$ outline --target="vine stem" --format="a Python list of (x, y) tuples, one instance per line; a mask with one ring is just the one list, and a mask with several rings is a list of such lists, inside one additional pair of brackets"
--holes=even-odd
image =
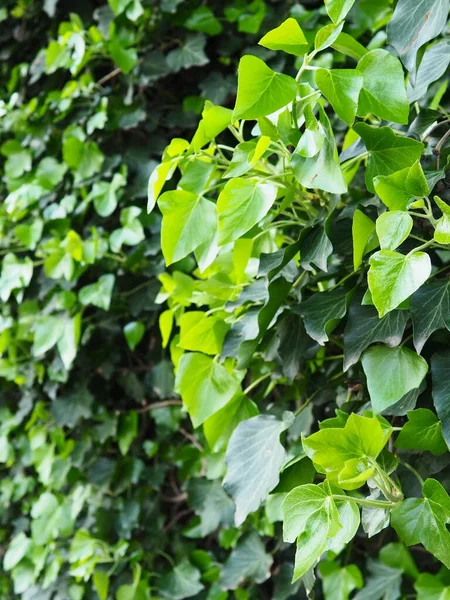
[(432, 244), (436, 244), (434, 240), (429, 240), (423, 244), (412, 249), (406, 256), (406, 258), (410, 257), (411, 256), (415, 253), (432, 245)]
[(271, 373), (269, 372), (253, 381), (248, 387), (244, 389), (243, 394), (245, 395), (253, 389), (260, 383), (266, 379), (271, 376)]
[(353, 501), (361, 505), (361, 506), (365, 506), (375, 508), (381, 508), (390, 509), (396, 507), (398, 504), (398, 502), (394, 502), (378, 500), (371, 500), (342, 495), (333, 495), (333, 499), (339, 501)]

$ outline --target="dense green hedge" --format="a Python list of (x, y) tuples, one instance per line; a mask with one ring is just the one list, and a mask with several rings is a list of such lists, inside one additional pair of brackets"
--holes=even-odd
[[(421, 0), (413, 12), (408, 1), (330, 0), (326, 2), (220, 2), (113, 0), (106, 3), (19, 0), (0, 8), (1, 77), (0, 126), (2, 165), (1, 196), (0, 439), (1, 597), (41, 600), (184, 598), (226, 599), (306, 597), (345, 600), (356, 590), (358, 600), (444, 597), (450, 586), (449, 413), (449, 215), (446, 77), (450, 54), (445, 28), (449, 0)], [(292, 542), (299, 536), (297, 559)]]

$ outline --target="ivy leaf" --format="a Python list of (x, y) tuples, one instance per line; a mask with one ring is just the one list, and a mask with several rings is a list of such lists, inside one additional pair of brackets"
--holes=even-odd
[(360, 305), (358, 300), (351, 304), (349, 309), (346, 327), (344, 333), (344, 363), (343, 368), (346, 372), (349, 367), (358, 361), (363, 351), (372, 344), (376, 342), (381, 342), (390, 347), (398, 346), (401, 342), (408, 318), (408, 311), (398, 310), (392, 311), (380, 319), (376, 311), (373, 307)]
[(222, 26), (210, 8), (206, 6), (198, 6), (191, 14), (184, 24), (189, 29), (207, 34), (213, 36), (220, 34), (222, 31)]
[(450, 280), (445, 278), (431, 283), (421, 287), (411, 296), (411, 314), (414, 332), (414, 343), (416, 350), (420, 353), (424, 345), (432, 333), (440, 329), (447, 328), (450, 332)]
[(270, 209), (275, 201), (277, 194), (277, 187), (272, 183), (260, 183), (250, 179), (236, 178), (227, 182), (219, 196), (217, 203), (219, 239), (219, 245), (227, 244), (241, 237), (262, 219)]
[(379, 216), (376, 222), (376, 230), (381, 249), (394, 250), (404, 242), (408, 238), (413, 226), (413, 221), (410, 215), (402, 211), (390, 211)]
[(447, 452), (447, 446), (442, 434), (442, 425), (434, 413), (426, 408), (420, 408), (407, 413), (408, 421), (403, 427), (395, 442), (396, 447), (414, 450), (431, 451), (434, 455), (439, 456)]
[(283, 503), (283, 537), (285, 541), (292, 542), (297, 539), (297, 548), (295, 561), (293, 582), (298, 579), (314, 566), (325, 550), (333, 548), (338, 536), (339, 542), (344, 544), (353, 538), (358, 528), (360, 519), (358, 507), (351, 499), (335, 501), (333, 497), (333, 490), (327, 482), (317, 485), (307, 484), (294, 488), (286, 497)]
[(24, 532), (20, 532), (12, 538), (5, 553), (3, 560), (3, 567), (5, 571), (9, 571), (15, 567), (29, 551), (31, 545), (31, 541)]
[(169, 52), (166, 58), (167, 64), (171, 72), (175, 73), (183, 69), (188, 69), (194, 66), (203, 66), (208, 64), (209, 60), (204, 50), (205, 49), (206, 39), (204, 35), (199, 34), (195, 35), (188, 35), (183, 46)]
[(353, 5), (355, 0), (325, 0), (325, 5), (327, 12), (333, 23), (337, 24), (343, 20), (347, 15)]
[(193, 193), (181, 190), (164, 192), (160, 198), (158, 204), (163, 215), (161, 234), (161, 241), (162, 249), (167, 265), (180, 260), (192, 252), (201, 245), (212, 238), (216, 230), (217, 224), (216, 207), (214, 203)]
[(336, 25), (333, 23), (326, 25), (318, 30), (315, 37), (314, 42), (314, 47), (317, 52), (321, 51), (331, 46), (337, 39), (341, 33), (344, 25), (343, 21), (340, 24)]
[(270, 114), (285, 106), (295, 98), (297, 89), (297, 83), (292, 77), (274, 72), (260, 59), (254, 56), (246, 55), (240, 59), (238, 74), (238, 87), (236, 103), (233, 112), (233, 120), (242, 119), (256, 119)]
[(40, 318), (37, 323), (34, 334), (34, 341), (32, 351), (34, 356), (39, 357), (55, 346), (61, 335), (61, 330), (63, 326), (64, 319), (56, 316), (48, 315)]
[(197, 152), (206, 144), (213, 139), (231, 124), (232, 116), (232, 110), (220, 106), (216, 106), (211, 102), (207, 100), (202, 114), (202, 118), (194, 135), (191, 144), (194, 150)]
[(234, 500), (236, 505), (235, 522), (236, 526), (240, 526), (245, 520), (248, 514), (257, 510), (268, 494), (278, 484), (280, 470), (286, 458), (285, 451), (279, 440), (280, 434), (293, 424), (294, 419), (292, 413), (286, 413), (281, 421), (271, 415), (260, 415), (244, 421), (239, 424), (231, 436), (226, 454), (227, 473), (223, 483), (224, 487)]
[(150, 213), (153, 209), (166, 181), (171, 178), (189, 145), (187, 141), (181, 138), (174, 138), (165, 149), (163, 155), (161, 163), (155, 167), (150, 176), (148, 183), (148, 193), (147, 212)]
[(380, 413), (400, 400), (404, 395), (420, 386), (428, 371), (428, 365), (426, 361), (413, 351), (405, 347), (390, 348), (382, 345), (378, 345), (370, 348), (363, 353), (362, 360), (363, 369), (366, 375), (368, 388), (374, 412)]
[(360, 210), (356, 209), (354, 213), (352, 224), (353, 255), (354, 267), (355, 272), (359, 268), (362, 263), (364, 255), (374, 249), (379, 245), (377, 240), (375, 223), (366, 215)]
[(359, 94), (363, 84), (363, 75), (356, 69), (337, 69), (331, 70), (323, 69), (319, 69), (316, 73), (315, 77), (317, 86), (330, 103), (338, 116), (349, 126), (353, 124), (357, 111)]
[(191, 564), (187, 559), (179, 564), (168, 574), (161, 578), (158, 585), (158, 590), (162, 597), (172, 600), (182, 600), (189, 597), (197, 595), (204, 587), (201, 581), (201, 572)]
[(433, 382), (433, 399), (437, 414), (442, 423), (442, 433), (450, 450), (450, 352), (442, 352), (434, 355), (431, 360), (431, 366)]
[(422, 98), (426, 93), (430, 84), (442, 77), (446, 72), (450, 62), (450, 44), (447, 40), (443, 40), (427, 48), (421, 60), (414, 78), (409, 78), (407, 91), (409, 103), (413, 103)]
[(431, 272), (431, 263), (429, 255), (422, 252), (406, 255), (390, 250), (382, 250), (375, 253), (370, 259), (370, 268), (368, 274), (368, 282), (373, 302), (381, 317), (397, 307), (414, 293), (428, 278)]
[(244, 394), (238, 393), (235, 398), (216, 413), (207, 419), (203, 424), (205, 437), (210, 447), (213, 452), (218, 452), (226, 449), (230, 437), (233, 432), (240, 423), (245, 420), (258, 415), (258, 409), (254, 402), (247, 398)]
[(427, 573), (421, 573), (418, 577), (414, 585), (414, 587), (418, 594), (417, 600), (448, 600), (450, 597), (450, 585), (446, 585), (438, 576)]
[(115, 276), (111, 274), (107, 274), (101, 276), (97, 282), (83, 287), (79, 290), (79, 301), (85, 306), (90, 304), (106, 311), (108, 311), (110, 307), (112, 291), (115, 283)]
[[(371, 192), (375, 192), (373, 181), (376, 176), (385, 175), (390, 175), (390, 174), (410, 166), (420, 158), (424, 149), (424, 145), (416, 140), (403, 136), (397, 136), (390, 127), (372, 127), (364, 123), (356, 123), (353, 128), (356, 133), (363, 139), (369, 154), (365, 178), (367, 189)], [(384, 89), (386, 87), (383, 82)]]
[(206, 537), (218, 529), (221, 524), (224, 527), (229, 527), (233, 524), (234, 508), (234, 502), (228, 497), (219, 481), (210, 481), (205, 478), (193, 478), (188, 481), (186, 488), (188, 495), (188, 502), (195, 512), (200, 518), (200, 524), (188, 529), (186, 532), (187, 537), (194, 538)]
[(401, 597), (402, 570), (397, 568), (393, 568), (380, 562), (368, 559), (368, 566), (371, 574), (366, 581), (364, 588), (355, 595), (353, 600), (380, 600), (397, 599)]
[(337, 480), (340, 487), (351, 490), (362, 486), (374, 473), (373, 461), (377, 458), (390, 437), (392, 429), (374, 417), (365, 417), (352, 413), (343, 427), (328, 427), (302, 439), (303, 447), (307, 455), (329, 478)]
[(415, 69), (417, 53), (420, 47), (440, 34), (445, 26), (449, 8), (448, 0), (417, 0), (412, 11), (409, 0), (400, 0), (397, 4), (392, 18), (387, 27), (388, 41), (397, 51), (406, 68), (411, 72)]
[(337, 289), (333, 291), (315, 294), (297, 306), (294, 307), (294, 311), (303, 317), (306, 331), (314, 340), (323, 345), (329, 340), (329, 335), (345, 315), (347, 308), (347, 292)]
[(305, 54), (308, 48), (308, 43), (297, 21), (293, 18), (288, 18), (278, 27), (268, 32), (258, 43), (264, 47), (273, 50), (281, 50), (293, 55), (298, 56)]
[(359, 589), (363, 587), (363, 577), (358, 567), (353, 564), (341, 567), (336, 563), (331, 561), (320, 562), (319, 569), (323, 582), (324, 593), (326, 600), (348, 600), (349, 596), (354, 589)]
[(230, 401), (237, 391), (244, 374), (243, 372), (234, 370), (231, 374), (225, 367), (206, 355), (195, 353), (186, 353), (181, 357), (176, 374), (175, 389), (181, 396), (184, 404), (187, 408), (193, 424), (195, 428), (201, 425), (204, 421), (222, 408)]
[(416, 161), (412, 166), (395, 172), (390, 175), (385, 176), (381, 175), (376, 177), (373, 181), (376, 193), (387, 207), (392, 210), (406, 211), (413, 199), (426, 196), (430, 193), (429, 186), (426, 179), (419, 161)]
[(323, 271), (327, 272), (328, 268), (328, 259), (333, 251), (333, 247), (327, 234), (324, 226), (318, 225), (306, 234), (300, 241), (300, 263), (303, 268), (310, 271), (313, 270), (312, 263)]
[(206, 316), (205, 312), (197, 311), (190, 311), (183, 314), (180, 320), (180, 340), (178, 345), (182, 348), (186, 350), (201, 352), (208, 354), (215, 355), (221, 352), (223, 341), (229, 327), (223, 320), (214, 316)]
[(137, 321), (133, 321), (128, 323), (124, 326), (124, 334), (128, 347), (133, 351), (143, 338), (145, 331), (145, 325), (141, 322)]
[(318, 154), (312, 157), (308, 157), (302, 156), (297, 150), (292, 154), (291, 162), (294, 174), (299, 183), (307, 188), (318, 189), (337, 194), (341, 194), (347, 191), (347, 186), (339, 163), (334, 135), (328, 118), (324, 110), (319, 105), (319, 131), (324, 139), (323, 144)]
[(73, 392), (59, 396), (53, 401), (51, 411), (58, 425), (62, 427), (67, 427), (74, 428), (84, 419), (89, 419), (92, 415), (92, 406), (94, 402), (94, 397), (90, 392), (86, 386), (79, 386), (76, 392)]
[[(409, 115), (409, 103), (407, 98), (403, 71), (400, 61), (388, 51), (381, 49), (375, 49), (366, 53), (359, 62), (357, 68), (362, 73), (364, 81), (359, 97), (357, 115), (363, 117), (368, 114), (374, 114), (380, 118), (398, 123), (407, 124)], [(386, 81), (390, 82), (388, 87)]]
[(258, 584), (262, 583), (270, 577), (270, 570), (273, 560), (272, 556), (266, 552), (263, 544), (257, 533), (253, 531), (245, 537), (231, 554), (223, 566), (219, 582), (222, 589), (229, 590), (237, 589), (244, 579), (252, 579)]
[(391, 513), (391, 524), (408, 547), (422, 542), (424, 547), (448, 568), (450, 568), (450, 533), (447, 528), (450, 518), (450, 497), (440, 483), (433, 479), (427, 479), (422, 487), (423, 498), (409, 498), (401, 502)]
[[(27, 257), (22, 260), (18, 259), (13, 253), (7, 253), (3, 259), (2, 264), (2, 270), (0, 280), (0, 297), (3, 302), (7, 302), (12, 292), (17, 292), (23, 288), (25, 288), (30, 284), (33, 274), (33, 261)], [(21, 298), (21, 294), (19, 291), (19, 298)]]

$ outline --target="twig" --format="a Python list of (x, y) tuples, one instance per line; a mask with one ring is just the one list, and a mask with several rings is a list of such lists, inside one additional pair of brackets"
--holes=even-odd
[(164, 531), (166, 533), (181, 519), (189, 514), (193, 512), (192, 509), (188, 508), (176, 514), (174, 518), (165, 526)]
[(171, 400), (167, 400), (147, 405), (146, 406), (142, 408), (137, 410), (136, 412), (140, 413), (144, 413), (150, 411), (168, 406), (178, 405), (182, 405), (182, 404), (181, 400), (178, 400), (175, 399)]
[(97, 85), (102, 85), (123, 71), (118, 67), (103, 77), (99, 80), (98, 79)]
[(178, 431), (187, 439), (201, 452), (203, 452), (204, 448), (203, 447), (194, 436), (187, 431), (182, 427)]
[(433, 154), (437, 157), (436, 161), (436, 165), (437, 169), (439, 169), (440, 163), (440, 156), (441, 150), (444, 146), (447, 141), (450, 137), (450, 128), (443, 136), (439, 141), (433, 150)]

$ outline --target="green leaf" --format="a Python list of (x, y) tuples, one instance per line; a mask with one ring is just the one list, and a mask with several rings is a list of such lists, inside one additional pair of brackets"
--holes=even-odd
[(95, 587), (99, 600), (107, 600), (109, 588), (109, 584), (110, 580), (108, 574), (102, 571), (96, 571), (93, 575), (93, 583)]
[(191, 538), (204, 538), (217, 530), (219, 526), (226, 527), (232, 527), (235, 507), (233, 502), (226, 493), (219, 480), (211, 481), (205, 478), (195, 478), (188, 481), (186, 488), (188, 495), (189, 506), (193, 509), (200, 519), (200, 524), (192, 526), (184, 534)]
[(450, 600), (450, 585), (446, 585), (438, 576), (427, 573), (421, 573), (418, 577), (414, 585), (415, 590), (418, 593), (417, 600)]
[(368, 114), (374, 114), (380, 118), (398, 123), (407, 124), (409, 115), (409, 103), (407, 98), (403, 71), (400, 61), (388, 51), (381, 49), (375, 49), (365, 54), (359, 62), (357, 68), (362, 73), (364, 81), (359, 97), (357, 115), (363, 117)]
[(346, 16), (352, 7), (355, 0), (325, 0), (325, 6), (328, 14), (332, 21), (336, 24), (343, 20)]
[(338, 116), (346, 123), (350, 126), (354, 123), (357, 110), (360, 91), (363, 85), (363, 75), (356, 69), (332, 69), (334, 70), (319, 69), (316, 73), (316, 84), (322, 93), (330, 103)]
[(34, 341), (32, 351), (33, 355), (37, 357), (41, 356), (56, 345), (57, 342), (60, 337), (64, 319), (59, 317), (49, 315), (47, 316), (40, 317), (36, 325), (34, 335)]
[(392, 347), (398, 346), (401, 342), (408, 318), (408, 311), (398, 310), (392, 311), (380, 319), (375, 309), (369, 306), (361, 306), (358, 299), (351, 304), (348, 313), (347, 324), (344, 333), (344, 363), (343, 368), (346, 372), (349, 367), (358, 361), (363, 351), (372, 344), (376, 342), (381, 342), (386, 345)]
[(60, 335), (57, 344), (58, 351), (65, 368), (69, 370), (76, 356), (81, 332), (81, 313), (79, 313), (72, 318), (64, 319), (60, 327)]
[(359, 60), (367, 53), (367, 49), (352, 36), (344, 32), (338, 34), (338, 36), (334, 42), (332, 43), (332, 47), (339, 52), (343, 54), (351, 57), (355, 59), (355, 60)]
[(407, 92), (409, 102), (412, 103), (422, 98), (426, 93), (431, 83), (437, 80), (445, 74), (448, 68), (450, 61), (450, 43), (446, 40), (444, 40), (427, 48), (421, 60), (414, 78), (410, 78), (408, 82)]
[(201, 32), (213, 36), (220, 34), (223, 28), (220, 22), (209, 7), (205, 6), (198, 6), (191, 14), (184, 24), (188, 29)]
[(403, 427), (395, 442), (396, 447), (414, 450), (431, 451), (434, 455), (439, 456), (448, 451), (447, 446), (442, 434), (442, 425), (434, 413), (426, 408), (420, 408), (407, 413), (408, 421)]
[(207, 419), (203, 424), (205, 437), (212, 451), (217, 452), (225, 450), (232, 433), (241, 422), (257, 415), (259, 411), (256, 405), (249, 399), (244, 394), (238, 393), (235, 398), (216, 413)]
[(195, 66), (204, 66), (210, 61), (205, 53), (206, 38), (201, 34), (197, 34), (195, 35), (188, 35), (184, 43), (181, 47), (171, 51), (167, 54), (166, 61), (171, 72), (176, 73), (183, 69), (188, 69)]
[(194, 427), (198, 427), (208, 418), (217, 412), (229, 402), (238, 390), (244, 373), (236, 370), (230, 373), (226, 367), (209, 357), (198, 353), (185, 353), (180, 360), (176, 375), (175, 389), (181, 396), (184, 404), (187, 408)]
[(219, 582), (222, 589), (229, 590), (234, 590), (238, 588), (243, 581), (247, 579), (252, 580), (257, 584), (261, 584), (270, 577), (270, 570), (273, 560), (272, 556), (265, 551), (265, 547), (257, 533), (253, 531), (246, 536), (233, 551), (222, 568)]
[(127, 343), (128, 347), (133, 351), (142, 339), (145, 333), (145, 325), (141, 322), (137, 321), (133, 321), (126, 324), (123, 329), (125, 338)]
[[(420, 158), (424, 149), (424, 145), (416, 140), (403, 136), (397, 136), (390, 127), (372, 127), (364, 123), (357, 123), (353, 128), (356, 133), (362, 138), (366, 146), (369, 156), (366, 171), (366, 186), (370, 192), (375, 192), (373, 181), (375, 177), (382, 175), (390, 175), (390, 174), (410, 166)], [(396, 206), (392, 208), (401, 208)]]
[(167, 598), (171, 600), (181, 600), (196, 595), (205, 588), (201, 582), (201, 572), (196, 568), (187, 560), (184, 560), (179, 564), (168, 574), (161, 578), (158, 584), (158, 591), (163, 598)]
[(329, 47), (334, 43), (341, 33), (344, 23), (342, 22), (338, 25), (331, 23), (326, 25), (317, 31), (314, 41), (314, 47), (317, 52), (321, 51)]
[(128, 48), (124, 47), (123, 43), (118, 39), (114, 38), (109, 43), (108, 47), (111, 57), (118, 67), (126, 74), (130, 73), (136, 64), (138, 59), (137, 53), (135, 48)]
[(294, 174), (299, 183), (307, 188), (318, 189), (337, 194), (341, 194), (347, 191), (347, 186), (339, 163), (334, 135), (328, 118), (324, 110), (319, 105), (319, 121), (318, 125), (320, 134), (323, 136), (324, 140), (323, 144), (318, 154), (312, 157), (306, 157), (295, 150), (292, 156), (291, 162)]
[(82, 287), (79, 292), (79, 301), (85, 306), (90, 304), (106, 311), (108, 311), (110, 307), (112, 291), (115, 283), (115, 276), (111, 274), (106, 274), (101, 276), (96, 283)]
[(376, 222), (376, 231), (380, 244), (381, 250), (394, 250), (404, 242), (408, 238), (413, 226), (413, 218), (408, 214), (401, 211), (390, 211), (379, 216)]
[(354, 213), (352, 225), (353, 255), (354, 271), (358, 270), (362, 263), (364, 255), (374, 249), (379, 245), (377, 240), (375, 223), (360, 210), (356, 209)]
[(369, 559), (368, 566), (371, 574), (366, 580), (364, 588), (354, 596), (353, 600), (380, 600), (397, 599), (401, 597), (402, 570)]
[(270, 209), (275, 201), (277, 194), (277, 187), (272, 183), (260, 183), (250, 179), (237, 178), (228, 181), (219, 196), (217, 203), (219, 245), (227, 244), (241, 237), (262, 219)]
[(84, 419), (89, 419), (92, 415), (92, 406), (94, 402), (94, 397), (85, 386), (79, 385), (76, 392), (68, 393), (59, 396), (53, 401), (51, 410), (57, 424), (61, 427), (66, 427), (75, 428)]
[(379, 558), (383, 564), (402, 570), (404, 574), (414, 579), (416, 579), (419, 575), (419, 571), (410, 553), (404, 544), (400, 542), (392, 542), (383, 547), (380, 551)]
[(266, 48), (273, 50), (281, 50), (293, 55), (298, 56), (304, 55), (308, 48), (308, 43), (297, 21), (293, 18), (287, 18), (281, 25), (267, 33), (258, 43)]
[(19, 295), (20, 299), (22, 296), (19, 290), (28, 287), (31, 281), (33, 274), (33, 261), (28, 257), (21, 260), (16, 257), (13, 253), (7, 253), (3, 259), (2, 264), (2, 270), (0, 280), (0, 297), (2, 301), (6, 303), (13, 292)]
[(429, 255), (422, 252), (406, 255), (390, 250), (382, 250), (375, 253), (370, 259), (370, 268), (368, 274), (368, 280), (373, 302), (381, 317), (397, 307), (414, 293), (428, 278), (431, 272), (431, 263)]
[(292, 77), (274, 72), (261, 60), (255, 56), (247, 55), (240, 59), (238, 74), (238, 87), (236, 103), (233, 112), (233, 120), (240, 119), (256, 119), (270, 114), (285, 106), (295, 98), (297, 89), (297, 83)]
[(88, 199), (93, 201), (96, 212), (103, 217), (109, 216), (116, 210), (118, 202), (117, 191), (125, 185), (125, 178), (117, 172), (110, 183), (104, 182), (96, 182), (87, 198)]
[(338, 485), (344, 489), (352, 490), (362, 486), (374, 473), (373, 461), (377, 458), (390, 437), (392, 429), (383, 424), (375, 417), (365, 417), (352, 413), (342, 428), (330, 427), (325, 428), (310, 436), (302, 439), (303, 448), (309, 457), (322, 472), (326, 473), (328, 478), (337, 480)]
[(416, 350), (420, 353), (424, 345), (430, 336), (436, 331), (440, 329), (446, 329), (450, 331), (450, 280), (446, 278), (436, 280), (429, 284), (423, 286), (414, 293), (411, 298), (411, 314), (414, 332), (414, 343)]
[(412, 166), (395, 172), (390, 175), (386, 176), (381, 175), (376, 177), (373, 182), (377, 194), (386, 206), (392, 210), (397, 210), (406, 211), (413, 199), (427, 196), (430, 192), (428, 184), (419, 161), (416, 161)]
[(407, 546), (422, 543), (424, 547), (448, 568), (450, 568), (450, 533), (447, 528), (450, 518), (450, 497), (440, 483), (433, 479), (427, 479), (422, 487), (423, 498), (409, 498), (403, 501), (392, 511), (391, 520), (392, 525), (398, 534)]
[(20, 532), (12, 538), (5, 553), (3, 560), (3, 567), (5, 571), (9, 571), (15, 567), (27, 554), (31, 545), (31, 541), (24, 532)]
[(197, 152), (206, 144), (213, 139), (231, 124), (232, 118), (232, 110), (220, 106), (216, 106), (207, 100), (205, 103), (205, 107), (202, 113), (202, 119), (199, 124), (198, 128), (192, 140), (192, 147)]
[(434, 355), (431, 360), (431, 366), (433, 382), (433, 399), (437, 414), (442, 423), (442, 432), (448, 447), (450, 448), (450, 353), (446, 352), (441, 352)]
[(312, 263), (323, 271), (327, 272), (328, 268), (328, 260), (333, 251), (333, 247), (329, 238), (323, 225), (318, 225), (304, 235), (300, 242), (300, 265), (306, 270), (313, 271)]
[(337, 563), (331, 561), (329, 562), (321, 562), (319, 566), (319, 571), (322, 577), (324, 594), (326, 600), (348, 600), (349, 596), (354, 589), (359, 589), (363, 587), (363, 577), (358, 567), (352, 564), (341, 568)]
[(160, 198), (158, 204), (163, 215), (161, 238), (162, 249), (167, 265), (180, 260), (192, 252), (202, 244), (210, 240), (216, 231), (217, 224), (216, 208), (215, 204), (204, 198), (195, 194), (181, 190), (164, 192)]
[(185, 350), (195, 351), (213, 355), (220, 354), (222, 349), (223, 341), (229, 327), (223, 320), (214, 316), (208, 316), (204, 313), (200, 311), (190, 311), (183, 314), (180, 320), (180, 340), (178, 345)]
[[(285, 541), (292, 542), (297, 539), (297, 548), (295, 561), (293, 582), (301, 577), (316, 564), (322, 554), (328, 549), (336, 549), (354, 537), (359, 525), (360, 517), (357, 505), (351, 499), (335, 501), (333, 497), (333, 491), (327, 482), (317, 485), (307, 484), (294, 488), (286, 497), (283, 503), (283, 537)], [(342, 490), (335, 490), (342, 495)]]
[(320, 344), (323, 345), (328, 341), (330, 334), (345, 315), (347, 308), (347, 292), (337, 289), (330, 292), (317, 293), (298, 305), (294, 307), (294, 311), (303, 316), (306, 331), (310, 336)]
[(226, 454), (227, 473), (223, 483), (224, 487), (234, 500), (236, 505), (235, 522), (236, 526), (240, 526), (251, 512), (257, 510), (268, 494), (278, 484), (280, 470), (286, 458), (285, 451), (279, 440), (280, 434), (293, 424), (293, 413), (285, 413), (282, 421), (271, 415), (259, 415), (240, 423), (231, 436)]
[(414, 5), (413, 10), (408, 0), (400, 0), (397, 4), (392, 18), (387, 27), (388, 41), (396, 50), (406, 68), (411, 72), (415, 69), (417, 53), (420, 47), (437, 36), (444, 29), (448, 14), (448, 0), (418, 0)]
[(362, 360), (363, 369), (366, 375), (368, 388), (374, 412), (379, 413), (397, 402), (406, 394), (412, 390), (418, 388), (428, 372), (428, 364), (424, 359), (408, 348), (404, 347), (391, 348), (381, 345), (370, 348), (363, 353)]
[(150, 175), (148, 186), (148, 195), (147, 212), (150, 213), (153, 209), (166, 181), (171, 178), (189, 145), (187, 141), (181, 138), (174, 138), (164, 151), (161, 164), (157, 165)]
[(138, 414), (134, 411), (130, 411), (121, 415), (119, 421), (118, 433), (117, 435), (119, 448), (122, 455), (124, 456), (127, 454), (132, 443), (136, 437), (138, 432)]

